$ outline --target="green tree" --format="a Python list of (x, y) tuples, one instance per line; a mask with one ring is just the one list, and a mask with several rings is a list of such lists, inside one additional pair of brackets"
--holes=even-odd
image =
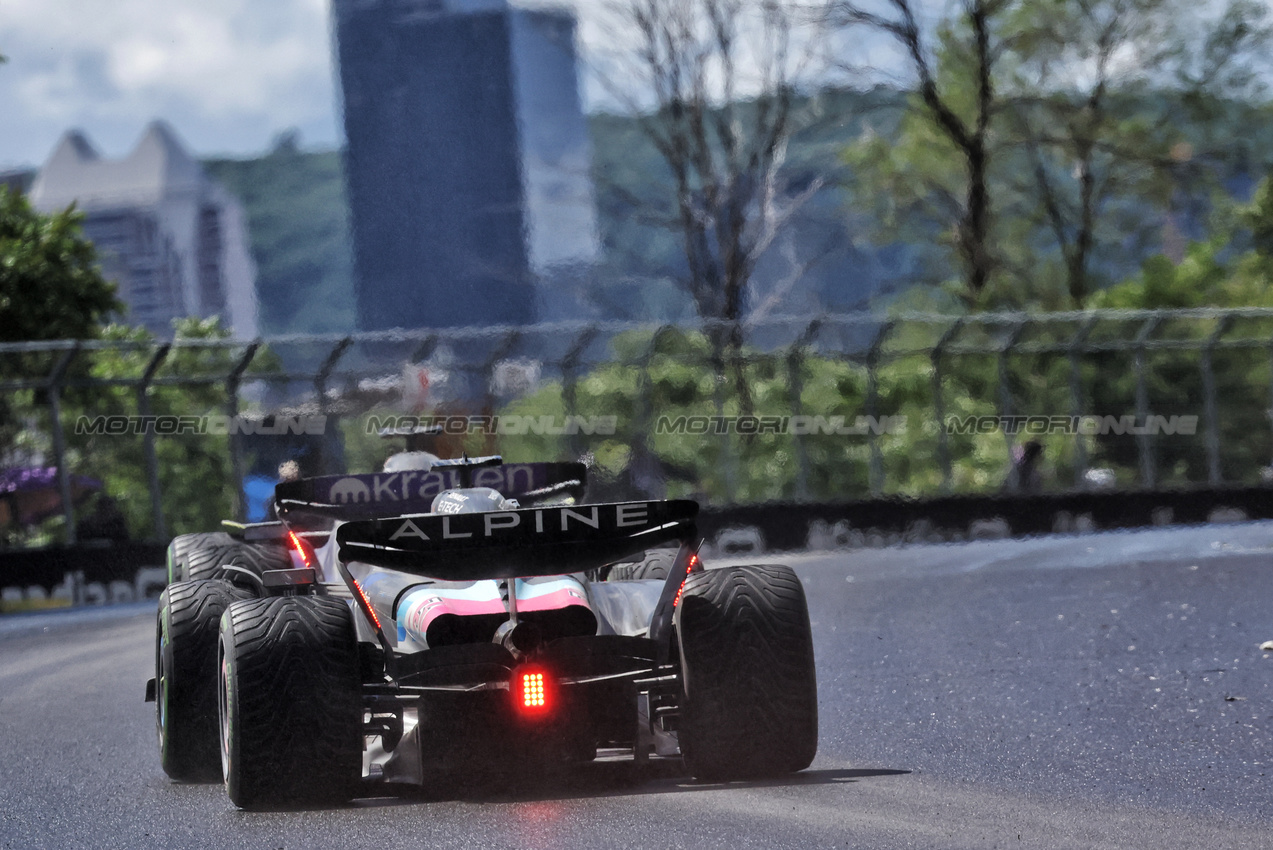
[(842, 0), (834, 4), (845, 24), (871, 26), (894, 37), (908, 60), (917, 85), (899, 131), (888, 138), (866, 135), (846, 148), (860, 197), (873, 199), (883, 225), (915, 242), (926, 231), (942, 232), (960, 270), (958, 291), (965, 308), (1082, 309), (1091, 293), (1116, 275), (1131, 244), (1152, 245), (1176, 202), (1204, 197), (1239, 165), (1229, 161), (1254, 122), (1259, 86), (1251, 71), (1268, 39), (1264, 9), (1246, 0), (1235, 0), (1221, 15), (1209, 17), (1180, 0), (963, 0), (932, 36), (917, 20), (914, 0), (894, 0), (868, 7)]
[[(1251, 202), (1224, 217), (1215, 237), (1190, 244), (1178, 262), (1161, 255), (1146, 260), (1139, 275), (1092, 295), (1092, 307), (1115, 309), (1161, 309), (1273, 307), (1273, 260), (1267, 234), (1273, 233), (1273, 185), (1267, 177), (1258, 187)], [(1273, 440), (1267, 418), (1268, 402), (1252, 404), (1252, 400), (1269, 398), (1272, 375), (1265, 346), (1220, 346), (1209, 355), (1216, 428), (1223, 451), (1218, 472), (1224, 481), (1255, 481), (1257, 471), (1273, 459)], [(1183, 351), (1166, 349), (1146, 353), (1147, 398), (1153, 414), (1206, 415), (1208, 382), (1199, 350)], [(1200, 347), (1208, 338), (1266, 340), (1273, 336), (1273, 321), (1259, 317), (1219, 317), (1207, 320), (1160, 323), (1151, 334), (1154, 340), (1184, 339)], [(1131, 353), (1110, 353), (1092, 356), (1088, 367), (1105, 379), (1091, 382), (1093, 407), (1099, 412), (1131, 411), (1136, 393), (1135, 363)], [(1153, 446), (1160, 483), (1206, 482), (1212, 473), (1200, 437), (1208, 424), (1201, 419), (1197, 440), (1158, 439)], [(1143, 445), (1128, 437), (1106, 436), (1096, 443), (1096, 459), (1115, 467), (1135, 471)], [(1251, 250), (1233, 250), (1234, 230), (1250, 230)], [(1128, 324), (1125, 334), (1135, 333), (1144, 321)]]
[[(35, 211), (24, 196), (0, 186), (0, 342), (21, 342), (64, 339), (88, 339), (98, 336), (101, 322), (111, 313), (122, 309), (113, 284), (104, 279), (97, 265), (94, 246), (82, 236), (82, 215), (71, 208), (47, 216)], [(38, 451), (39, 440), (31, 433), (24, 435), (23, 421), (34, 421), (38, 401), (43, 405), (44, 392), (28, 389), (0, 394), (0, 443), (13, 461), (20, 462), (24, 447)], [(46, 352), (0, 355), (0, 380), (36, 380), (50, 376), (57, 359)], [(73, 369), (82, 369), (81, 361), (71, 363)]]
[[(580, 377), (570, 393), (560, 382), (550, 382), (529, 396), (510, 403), (501, 413), (533, 417), (614, 416), (617, 433), (582, 439), (543, 433), (502, 436), (496, 449), (509, 460), (567, 459), (584, 448), (593, 460), (593, 497), (673, 496), (703, 498), (718, 505), (776, 500), (844, 500), (867, 497), (872, 491), (873, 467), (882, 470), (881, 491), (919, 496), (936, 492), (942, 482), (937, 433), (931, 428), (933, 373), (928, 357), (903, 357), (883, 363), (876, 372), (876, 424), (865, 419), (869, 384), (866, 366), (859, 360), (811, 350), (764, 352), (745, 348), (742, 358), (758, 423), (804, 416), (802, 432), (761, 428), (748, 440), (735, 431), (700, 427), (717, 416), (710, 341), (703, 334), (666, 329), (653, 336), (648, 332), (623, 333), (611, 342), (611, 358)], [(952, 485), (957, 490), (991, 490), (1002, 481), (1006, 452), (1001, 436), (966, 433), (950, 437), (947, 447), (955, 460)], [(994, 413), (993, 405), (972, 400), (984, 396), (982, 383), (964, 384), (962, 372), (945, 382), (946, 412), (961, 417)], [(739, 399), (729, 396), (721, 406), (726, 417), (744, 416)], [(887, 416), (890, 425), (906, 424), (871, 436), (868, 430)], [(968, 369), (973, 381), (982, 381), (977, 369)], [(699, 429), (688, 424), (696, 416)]]
[(745, 412), (752, 404), (739, 353), (744, 343), (742, 326), (751, 279), (757, 264), (796, 209), (823, 187), (820, 175), (798, 191), (792, 191), (785, 174), (788, 142), (799, 121), (793, 112), (797, 86), (813, 57), (818, 34), (815, 22), (780, 3), (745, 0), (622, 0), (613, 8), (635, 47), (623, 63), (624, 81), (611, 80), (613, 92), (626, 104), (672, 178), (672, 196), (655, 202), (679, 235), (686, 269), (681, 281), (700, 318), (707, 321), (717, 375), (732, 377), (732, 390)]
[(978, 303), (996, 271), (994, 172), (999, 152), (991, 128), (1002, 105), (997, 87), (1010, 39), (1003, 32), (1015, 0), (963, 0), (956, 15), (939, 24), (935, 45), (920, 24), (914, 0), (890, 0), (883, 6), (841, 0), (833, 5), (835, 18), (844, 26), (864, 26), (887, 34), (897, 42), (917, 83), (912, 105), (898, 140), (869, 137), (850, 154), (859, 174), (904, 197), (910, 206), (921, 200), (938, 205), (938, 219), (951, 222), (947, 237), (961, 267), (960, 297), (969, 307)]
[[(1007, 130), (1029, 159), (1029, 183), (1021, 188), (1035, 199), (1030, 223), (1048, 230), (1063, 263), (1069, 306), (1081, 309), (1101, 282), (1092, 268), (1101, 251), (1125, 244), (1130, 228), (1159, 226), (1162, 210), (1169, 210), (1177, 193), (1196, 197), (1217, 182), (1216, 162), (1232, 144), (1231, 138), (1216, 139), (1208, 130), (1224, 117), (1217, 107), (1254, 96), (1256, 86), (1246, 70), (1267, 43), (1266, 10), (1246, 0), (1235, 0), (1218, 19), (1200, 25), (1179, 0), (1026, 0), (1015, 9), (1016, 55), (1010, 80), (1011, 114)], [(1128, 216), (1119, 198), (1135, 197), (1139, 216)]]
[(60, 339), (86, 339), (95, 337), (106, 315), (123, 309), (115, 294), (115, 286), (102, 277), (94, 247), (82, 234), (82, 215), (72, 207), (50, 215), (38, 213), (24, 196), (0, 186), (0, 342)]
[[(68, 428), (78, 464), (76, 470), (99, 478), (122, 509), (135, 536), (155, 537), (144, 438), (139, 434), (75, 434), (74, 424), (79, 416), (132, 415), (140, 414), (137, 388), (121, 382), (136, 381), (143, 373), (159, 343), (145, 329), (114, 325), (105, 328), (103, 336), (118, 345), (92, 353), (91, 378), (105, 383), (92, 388), (92, 396), (68, 413)], [(216, 529), (221, 519), (233, 516), (235, 501), (229, 435), (187, 432), (153, 437), (167, 534)], [(201, 319), (193, 317), (175, 321), (173, 343), (147, 396), (150, 416), (217, 416), (226, 414), (225, 376), (241, 356), (241, 348), (216, 345), (190, 345), (202, 341), (218, 344), (231, 336), (217, 318)], [(252, 372), (276, 370), (279, 362), (267, 351), (256, 356)]]

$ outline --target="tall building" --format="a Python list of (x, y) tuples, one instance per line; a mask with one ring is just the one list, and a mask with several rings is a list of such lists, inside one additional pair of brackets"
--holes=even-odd
[(257, 302), (255, 292), (255, 268), (250, 256), (243, 207), (219, 184), (209, 179), (165, 123), (151, 123), (131, 153), (121, 159), (103, 159), (81, 131), (67, 132), (36, 177), (29, 193), (33, 205), (42, 212), (54, 212), (74, 203), (85, 213), (84, 234), (95, 243), (105, 276), (118, 282), (120, 299), (129, 307), (125, 321), (144, 326), (159, 337), (171, 337), (173, 318), (220, 316), (238, 338), (251, 338), (257, 335)]
[(348, 149), (346, 171), (354, 235), (357, 302), (361, 329), (521, 324), (537, 320), (537, 292), (577, 278), (596, 258), (598, 248), (590, 175), (590, 143), (578, 92), (574, 18), (567, 10), (518, 8), (500, 0), (333, 0)]

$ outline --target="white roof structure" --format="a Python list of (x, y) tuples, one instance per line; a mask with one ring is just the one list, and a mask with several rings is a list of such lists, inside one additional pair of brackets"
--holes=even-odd
[(35, 208), (48, 213), (74, 204), (86, 214), (85, 232), (97, 245), (104, 272), (119, 283), (121, 299), (131, 308), (125, 320), (144, 325), (161, 337), (172, 336), (171, 320), (187, 316), (220, 316), (238, 339), (257, 336), (257, 306), (254, 263), (250, 257), (243, 206), (219, 184), (207, 177), (198, 161), (191, 157), (170, 126), (160, 120), (149, 124), (134, 149), (122, 159), (104, 159), (83, 132), (73, 129), (64, 135), (34, 181), (29, 195)]

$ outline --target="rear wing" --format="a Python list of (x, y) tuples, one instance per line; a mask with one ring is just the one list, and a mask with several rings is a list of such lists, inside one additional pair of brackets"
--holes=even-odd
[(695, 539), (698, 504), (688, 499), (545, 507), (506, 511), (421, 515), (347, 522), (335, 529), (341, 562), (359, 562), (440, 580), (461, 581), (555, 575), (582, 571), (620, 560), (636, 552), (673, 541), (686, 543)]
[(407, 471), (324, 476), (279, 483), (275, 489), (276, 506), (280, 513), (299, 512), (350, 521), (378, 517), (428, 513), (434, 499), (442, 491), (464, 487), (491, 487), (507, 498), (531, 502), (556, 497), (582, 499), (586, 485), (586, 466), (578, 462), (502, 464), (498, 457), (438, 461), (429, 471)]

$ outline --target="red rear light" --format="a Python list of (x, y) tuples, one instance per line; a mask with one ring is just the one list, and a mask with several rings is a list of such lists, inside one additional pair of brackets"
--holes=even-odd
[(678, 607), (683, 595), (685, 585), (688, 579), (690, 573), (694, 572), (698, 566), (700, 562), (696, 553), (692, 553), (687, 560), (686, 565), (686, 575), (682, 580), (673, 601), (673, 608)]
[(513, 673), (512, 689), (515, 708), (521, 713), (527, 715), (537, 715), (545, 713), (551, 708), (553, 682), (550, 676), (542, 669), (522, 668)]
[(359, 582), (355, 579), (351, 580), (358, 594), (360, 606), (366, 615), (374, 625), (377, 630), (382, 630), (381, 623), (366, 593)]
[(307, 542), (303, 540), (293, 531), (289, 530), (288, 534), (292, 547), (297, 551), (306, 567), (314, 568), (316, 559), (313, 549)]
[(683, 579), (673, 600), (673, 607), (676, 608), (681, 600), (683, 595), (684, 589), (688, 576), (684, 579)]
[(522, 678), (523, 708), (542, 708), (545, 704), (543, 673), (525, 673)]

